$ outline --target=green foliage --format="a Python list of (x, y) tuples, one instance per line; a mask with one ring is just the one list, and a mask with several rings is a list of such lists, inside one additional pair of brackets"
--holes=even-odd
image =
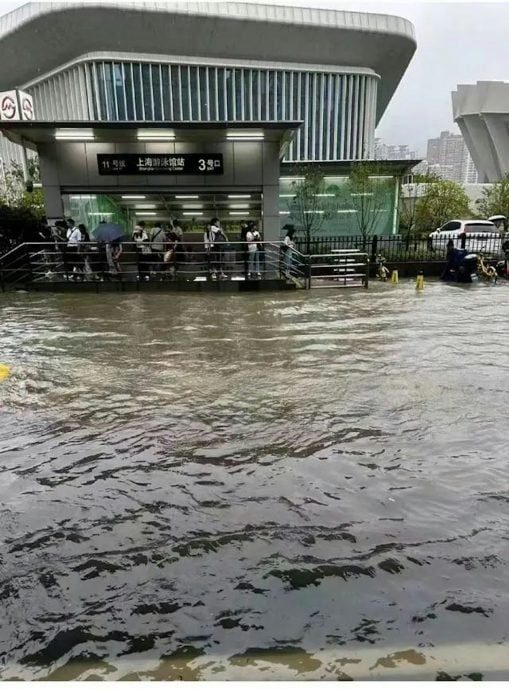
[(352, 215), (357, 231), (362, 237), (365, 243), (377, 227), (381, 213), (387, 213), (391, 211), (391, 194), (393, 182), (393, 178), (388, 176), (381, 164), (359, 162), (352, 166), (347, 185), (347, 207), (356, 210)]
[[(12, 160), (10, 167), (5, 170), (4, 180), (5, 184), (4, 192), (1, 198), (1, 203), (12, 208), (25, 209), (31, 211), (33, 215), (40, 219), (44, 218), (44, 200), (41, 188), (36, 188), (31, 192), (26, 191), (22, 165)], [(33, 182), (40, 182), (40, 178), (39, 163), (37, 159), (33, 158), (28, 160), (28, 171), (29, 179)]]
[(41, 240), (39, 233), (41, 226), (40, 219), (35, 215), (31, 209), (20, 207), (13, 207), (5, 205), (0, 205), (0, 252), (6, 250), (10, 245), (22, 242), (39, 241)]
[(453, 218), (467, 218), (472, 215), (469, 205), (469, 199), (461, 185), (452, 181), (437, 179), (427, 185), (425, 193), (417, 200), (416, 209), (415, 227), (418, 234), (427, 234)]
[(481, 217), (486, 219), (495, 215), (503, 215), (509, 218), (509, 175), (508, 175), (500, 181), (496, 183), (491, 187), (484, 187), (481, 198), (477, 200), (476, 204), (478, 212)]
[(335, 217), (338, 207), (337, 188), (327, 185), (323, 172), (319, 167), (311, 167), (298, 172), (298, 178), (291, 185), (293, 196), (288, 203), (288, 209), (292, 217), (296, 222), (299, 230), (305, 234), (308, 254), (312, 235), (320, 231), (325, 221)]

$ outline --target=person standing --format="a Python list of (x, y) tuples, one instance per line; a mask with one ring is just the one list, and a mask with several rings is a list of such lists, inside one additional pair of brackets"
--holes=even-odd
[(152, 264), (151, 269), (154, 274), (160, 272), (163, 264), (166, 239), (166, 236), (159, 222), (156, 222), (151, 231), (150, 236), (150, 241), (152, 253)]
[(249, 253), (247, 247), (247, 241), (246, 237), (249, 230), (249, 224), (246, 220), (241, 223), (240, 238), (241, 243), (240, 248), (243, 265), (243, 270), (245, 279), (248, 279), (249, 266), (248, 261)]
[(221, 279), (226, 279), (227, 277), (223, 270), (223, 261), (224, 243), (228, 241), (226, 236), (222, 229), (218, 218), (213, 218), (204, 234), (204, 240), (205, 250), (207, 254), (207, 261), (209, 268), (210, 275), (213, 280), (217, 277)]
[(174, 218), (173, 223), (173, 232), (176, 238), (177, 242), (182, 242), (183, 238), (183, 229), (182, 229), (180, 220)]
[(72, 273), (74, 274), (78, 273), (81, 268), (78, 252), (81, 239), (81, 232), (79, 227), (74, 226), (68, 236), (66, 252), (67, 256), (66, 261), (66, 272), (69, 279), (68, 268), (72, 265)]
[(251, 225), (246, 235), (248, 254), (248, 279), (261, 279), (260, 266), (260, 258), (259, 243), (262, 239), (255, 225)]
[(66, 239), (69, 240), (72, 234), (77, 227), (75, 224), (75, 221), (71, 218), (69, 218), (66, 222), (67, 228), (66, 235)]
[(294, 236), (296, 231), (295, 226), (287, 223), (283, 228), (286, 232), (283, 242), (282, 249), (283, 256), (282, 257), (282, 266), (283, 272), (286, 278), (290, 278), (291, 274), (293, 262), (293, 256), (295, 248)]

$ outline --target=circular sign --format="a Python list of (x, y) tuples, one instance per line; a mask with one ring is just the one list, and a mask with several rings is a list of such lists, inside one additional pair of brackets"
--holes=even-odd
[(9, 119), (13, 119), (16, 114), (16, 104), (14, 100), (11, 96), (5, 96), (2, 100), (0, 105), (1, 113), (2, 118)]
[(33, 120), (34, 115), (33, 110), (33, 104), (30, 98), (24, 97), (22, 101), (22, 111), (24, 116), (26, 120)]

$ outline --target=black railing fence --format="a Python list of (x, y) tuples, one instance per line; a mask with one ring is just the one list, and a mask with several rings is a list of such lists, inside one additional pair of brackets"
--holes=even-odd
[[(303, 254), (326, 254), (339, 250), (356, 250), (368, 253), (372, 262), (376, 259), (377, 255), (382, 254), (387, 261), (400, 262), (445, 261), (450, 240), (446, 237), (420, 239), (407, 236), (373, 236), (365, 237), (357, 236), (340, 236), (312, 238), (309, 242), (304, 236), (295, 236), (295, 247)], [(477, 234), (465, 236), (467, 238), (456, 238), (452, 240), (455, 248), (463, 248), (476, 253), (482, 253), (494, 258), (501, 258), (505, 255), (502, 246), (504, 241), (502, 237), (493, 235), (485, 236)]]

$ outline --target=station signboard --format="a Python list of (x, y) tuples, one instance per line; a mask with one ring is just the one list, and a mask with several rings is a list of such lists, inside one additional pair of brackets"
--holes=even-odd
[(139, 154), (97, 154), (98, 170), (100, 175), (211, 175), (220, 175), (224, 174), (223, 165), (223, 154), (184, 154), (155, 153)]

